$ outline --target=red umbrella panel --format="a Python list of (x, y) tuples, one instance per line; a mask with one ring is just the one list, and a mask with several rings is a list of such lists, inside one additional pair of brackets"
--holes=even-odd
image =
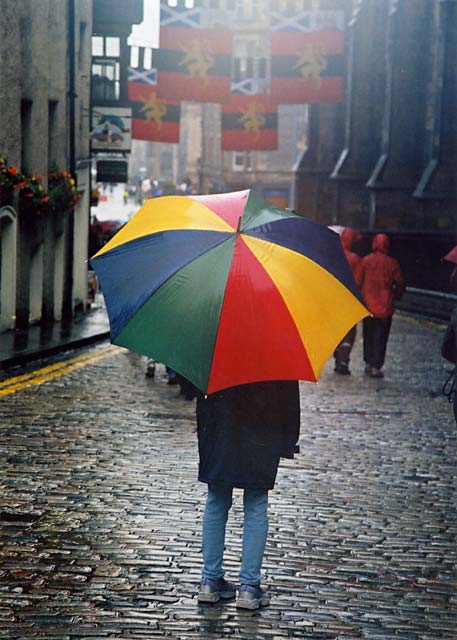
[(457, 264), (457, 245), (446, 254), (442, 259)]

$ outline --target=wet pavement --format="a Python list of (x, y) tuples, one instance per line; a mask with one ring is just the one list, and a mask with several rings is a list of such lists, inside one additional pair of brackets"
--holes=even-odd
[[(8, 640), (51, 639), (65, 640), (113, 638), (123, 640), (247, 638), (273, 640), (287, 638), (398, 640), (457, 639), (457, 430), (449, 403), (439, 394), (448, 366), (438, 353), (443, 327), (395, 317), (383, 380), (364, 377), (359, 330), (350, 376), (335, 376), (330, 361), (318, 385), (301, 384), (302, 413), (301, 452), (294, 461), (282, 462), (270, 503), (270, 531), (264, 565), (265, 583), (272, 595), (271, 607), (256, 613), (237, 612), (234, 603), (201, 607), (195, 601), (200, 569), (200, 531), (206, 486), (196, 483), (197, 453), (193, 403), (184, 401), (174, 386), (167, 386), (161, 367), (155, 379), (145, 378), (145, 358), (116, 348), (59, 377), (0, 398), (0, 637)], [(236, 580), (241, 546), (241, 497), (238, 491), (228, 525), (226, 562), (227, 578)]]
[(17, 365), (22, 365), (31, 361), (87, 345), (109, 337), (109, 323), (103, 299), (101, 293), (97, 293), (95, 302), (90, 304), (90, 309), (86, 312), (78, 314), (68, 323), (57, 322), (50, 326), (31, 325), (26, 331), (8, 330), (0, 333), (0, 371), (6, 371)]

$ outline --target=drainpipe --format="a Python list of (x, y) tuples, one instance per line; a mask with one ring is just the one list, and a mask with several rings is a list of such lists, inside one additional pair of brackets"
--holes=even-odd
[[(76, 71), (75, 48), (75, 0), (69, 0), (68, 9), (68, 38), (69, 60), (69, 88), (68, 92), (69, 104), (69, 173), (76, 183), (76, 155), (75, 132), (75, 112), (76, 90)], [(65, 264), (64, 289), (63, 295), (62, 316), (62, 322), (69, 322), (73, 316), (73, 273), (74, 251), (74, 212), (72, 211), (67, 213), (66, 255)]]

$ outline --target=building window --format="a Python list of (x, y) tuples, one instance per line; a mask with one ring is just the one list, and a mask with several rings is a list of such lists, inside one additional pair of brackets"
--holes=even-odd
[(92, 36), (92, 55), (98, 57), (106, 57), (119, 58), (120, 54), (120, 37), (109, 36), (105, 37), (101, 36)]
[(92, 55), (97, 56), (103, 56), (104, 54), (104, 38), (99, 36), (93, 36), (92, 39)]
[(253, 162), (252, 153), (248, 151), (236, 151), (232, 153), (232, 171), (253, 171)]
[(233, 152), (232, 159), (232, 167), (234, 171), (243, 171), (244, 169), (244, 153), (240, 152)]
[(137, 69), (137, 68), (146, 70), (150, 70), (154, 68), (153, 59), (153, 49), (146, 47), (130, 46), (130, 67)]
[(110, 57), (114, 57), (119, 58), (120, 54), (120, 41), (119, 37), (105, 37), (105, 51), (103, 55)]
[(120, 64), (117, 60), (101, 59), (94, 59), (92, 66), (92, 94), (94, 103), (99, 103), (109, 101), (115, 101), (119, 100), (120, 94)]
[(237, 16), (239, 20), (248, 19), (252, 19), (256, 17), (260, 14), (260, 5), (259, 0), (238, 0), (237, 12)]
[(267, 49), (265, 41), (257, 36), (240, 36), (235, 38), (234, 49), (235, 54), (233, 58), (232, 79), (235, 82), (240, 82), (244, 80), (250, 80), (252, 84), (252, 93), (264, 93), (268, 91), (269, 85), (269, 73)]
[(137, 46), (131, 46), (130, 49), (130, 66), (134, 68), (139, 68), (139, 47)]
[(142, 65), (145, 70), (149, 70), (152, 69), (152, 49), (148, 48), (145, 48), (144, 52), (143, 65)]

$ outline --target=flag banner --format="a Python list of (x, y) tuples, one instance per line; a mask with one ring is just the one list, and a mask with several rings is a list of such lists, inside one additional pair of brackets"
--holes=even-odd
[(133, 99), (129, 85), (129, 97), (132, 110), (132, 139), (160, 142), (179, 143), (180, 104), (175, 102), (167, 102), (159, 98), (156, 93), (155, 89), (145, 88), (141, 99), (135, 90)]
[(223, 102), (230, 94), (231, 72), (232, 35), (229, 30), (217, 29), (192, 29), (176, 27), (160, 27), (160, 48), (154, 58), (158, 71), (158, 95), (166, 100), (184, 100), (200, 102)]
[(269, 15), (270, 17), (270, 27), (271, 31), (306, 32), (324, 31), (328, 30), (337, 31), (344, 31), (344, 11), (319, 11), (315, 10), (307, 11), (288, 11), (286, 6), (281, 7), (273, 6), (272, 2)]
[(151, 89), (151, 88), (156, 89), (157, 81), (157, 69), (151, 69), (145, 70), (145, 69), (129, 67), (128, 70), (128, 88), (129, 100), (141, 100), (145, 93), (145, 91)]
[(269, 96), (265, 95), (248, 96), (235, 94), (225, 101), (222, 107), (222, 150), (227, 151), (260, 150), (273, 150), (278, 148), (278, 122), (277, 105), (270, 100)]
[(344, 77), (344, 44), (342, 31), (295, 32), (279, 31), (271, 33), (271, 98), (278, 103), (287, 104), (324, 103), (335, 103), (343, 100)]
[(205, 15), (202, 9), (198, 7), (188, 8), (184, 5), (180, 3), (173, 7), (162, 1), (160, 4), (160, 25), (164, 27), (200, 28), (204, 26), (203, 20)]
[(230, 90), (232, 94), (236, 94), (253, 95), (259, 93), (259, 84), (255, 78), (247, 78), (240, 80), (234, 80), (232, 77)]

